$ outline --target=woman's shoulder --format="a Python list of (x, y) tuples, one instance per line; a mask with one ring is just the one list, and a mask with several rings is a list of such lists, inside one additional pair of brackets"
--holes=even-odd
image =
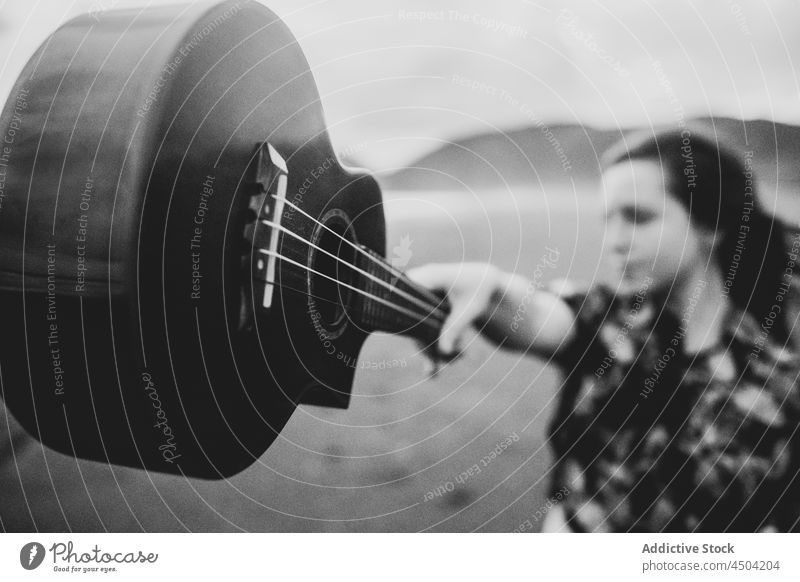
[(571, 340), (559, 347), (552, 361), (566, 370), (571, 370), (574, 376), (578, 366), (591, 367), (597, 350), (592, 348), (602, 344), (603, 340), (621, 325), (619, 310), (614, 307), (615, 295), (612, 289), (601, 283), (582, 280), (556, 279), (545, 285), (545, 289), (558, 297), (569, 307), (573, 314)]

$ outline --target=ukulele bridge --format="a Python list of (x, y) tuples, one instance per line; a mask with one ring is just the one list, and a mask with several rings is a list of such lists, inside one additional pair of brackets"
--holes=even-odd
[(288, 172), (286, 162), (271, 144), (265, 142), (259, 146), (256, 156), (256, 173), (255, 180), (256, 192), (251, 198), (249, 208), (255, 215), (255, 220), (246, 225), (245, 230), (252, 276), (252, 304), (267, 309), (272, 306), (276, 279), (278, 246), (280, 235), (279, 231), (285, 203), (288, 180)]

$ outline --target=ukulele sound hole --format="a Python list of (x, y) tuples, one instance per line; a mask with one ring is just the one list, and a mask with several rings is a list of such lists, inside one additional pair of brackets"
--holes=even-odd
[(310, 264), (313, 272), (309, 273), (309, 286), (312, 315), (326, 331), (331, 340), (342, 333), (354, 293), (350, 287), (354, 287), (356, 282), (352, 266), (355, 261), (355, 239), (347, 216), (340, 210), (328, 212), (321, 222), (324, 226), (318, 226), (312, 241), (317, 248), (310, 248)]

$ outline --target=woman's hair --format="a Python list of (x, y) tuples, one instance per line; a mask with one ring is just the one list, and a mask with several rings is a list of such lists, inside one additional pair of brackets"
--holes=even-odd
[(787, 228), (784, 223), (764, 211), (759, 203), (752, 164), (752, 152), (740, 156), (711, 138), (684, 129), (635, 134), (620, 141), (604, 155), (603, 166), (607, 168), (624, 161), (649, 160), (660, 164), (665, 176), (667, 190), (684, 205), (694, 223), (710, 229), (721, 239), (717, 247), (716, 258), (722, 275), (725, 288), (736, 305), (754, 315), (761, 324), (767, 317), (773, 318), (771, 332), (776, 340), (786, 341), (789, 332), (785, 316), (774, 317), (773, 306), (783, 299), (778, 297), (787, 264)]

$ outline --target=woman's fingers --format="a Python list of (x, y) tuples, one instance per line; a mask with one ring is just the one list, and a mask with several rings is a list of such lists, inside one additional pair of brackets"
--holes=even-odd
[(463, 263), (461, 264), (430, 264), (410, 270), (407, 274), (411, 279), (430, 289), (446, 293), (451, 310), (442, 327), (437, 345), (439, 353), (447, 357), (455, 356), (463, 343), (464, 334), (480, 316), (485, 314), (491, 300), (492, 294), (497, 285), (497, 269), (490, 265), (479, 263)]
[(450, 274), (448, 265), (427, 264), (422, 266), (411, 269), (406, 272), (406, 275), (414, 281), (430, 289), (440, 289), (448, 292), (447, 286), (453, 285), (454, 279)]
[(438, 345), (441, 352), (446, 355), (452, 355), (459, 351), (463, 343), (463, 337), (474, 321), (484, 312), (487, 301), (480, 298), (473, 298), (468, 301), (455, 302), (449, 315), (444, 322), (440, 336)]

